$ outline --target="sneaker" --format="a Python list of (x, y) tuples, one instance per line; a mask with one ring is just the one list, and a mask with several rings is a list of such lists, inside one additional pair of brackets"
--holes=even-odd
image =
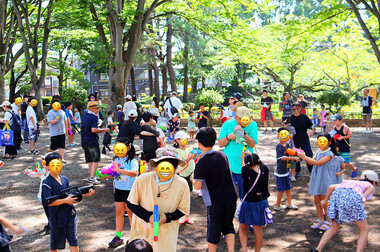
[(31, 155), (35, 155), (39, 154), (39, 151), (38, 150), (34, 150), (32, 151), (31, 149), (30, 153)]
[(110, 241), (109, 246), (114, 248), (120, 246), (122, 243), (123, 245), (123, 239), (122, 239), (117, 236), (115, 236), (111, 242)]
[(64, 159), (62, 159), (62, 163), (66, 164), (68, 162)]
[(124, 216), (127, 217), (128, 217), (128, 215), (127, 211), (125, 211)]
[(200, 190), (198, 194), (198, 197), (202, 197), (202, 191)]
[(295, 204), (291, 204), (286, 206), (287, 209), (298, 210), (298, 206), (294, 205)]
[(19, 153), (25, 153), (27, 151), (25, 149), (20, 148), (20, 149), (16, 151)]
[(254, 232), (253, 227), (254, 226), (249, 226), (248, 231), (250, 232)]
[(89, 183), (96, 184), (100, 184), (100, 181), (97, 180), (95, 176), (94, 178), (90, 178), (86, 181)]
[(280, 205), (279, 207), (275, 206), (274, 209), (274, 210), (278, 211), (283, 210), (287, 208), (285, 205)]
[(290, 180), (293, 182), (297, 181), (296, 180), (295, 176), (291, 176)]
[(267, 133), (267, 129), (266, 128), (263, 132), (263, 133)]
[(351, 178), (355, 178), (358, 174), (359, 169), (357, 167), (355, 171), (352, 171)]
[(72, 147), (77, 146), (75, 145), (77, 144), (73, 143), (67, 146)]

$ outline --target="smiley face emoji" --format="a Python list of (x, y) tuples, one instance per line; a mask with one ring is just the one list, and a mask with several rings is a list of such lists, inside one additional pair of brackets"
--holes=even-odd
[(182, 138), (181, 140), (181, 144), (185, 146), (188, 144), (188, 139), (186, 138)]
[(278, 134), (278, 138), (283, 141), (288, 141), (290, 137), (289, 131), (285, 130), (281, 130)]
[(328, 146), (329, 144), (329, 142), (327, 138), (328, 137), (322, 136), (317, 139), (317, 143), (320, 148), (324, 148)]
[(17, 97), (15, 100), (15, 103), (18, 105), (22, 104), (23, 101), (21, 97)]
[(37, 105), (38, 103), (36, 99), (32, 99), (30, 102), (30, 105), (33, 107)]
[(49, 166), (50, 171), (54, 172), (55, 173), (59, 173), (62, 169), (62, 164), (61, 160), (57, 159), (54, 159), (50, 161)]
[(117, 142), (113, 148), (113, 151), (115, 155), (115, 156), (120, 157), (125, 157), (127, 155), (128, 149), (128, 148), (124, 143), (118, 142), (118, 144)]
[(251, 119), (247, 116), (243, 116), (240, 121), (241, 122), (241, 126), (244, 127), (246, 127), (250, 125), (251, 121)]
[(58, 102), (54, 102), (52, 105), (53, 110), (57, 111), (61, 109), (61, 104)]
[(165, 180), (169, 180), (174, 174), (175, 169), (174, 168), (173, 164), (167, 161), (163, 161), (158, 164), (156, 170), (158, 177)]

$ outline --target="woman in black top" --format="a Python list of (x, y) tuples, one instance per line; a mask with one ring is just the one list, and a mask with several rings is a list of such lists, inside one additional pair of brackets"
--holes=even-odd
[[(266, 207), (268, 207), (268, 203), (267, 199), (270, 195), (268, 187), (269, 170), (267, 166), (263, 165), (258, 155), (256, 154), (248, 154), (243, 162), (242, 173), (244, 192), (245, 198), (241, 206), (239, 218), (239, 237), (242, 248), (242, 251), (247, 251), (247, 238), (249, 226), (253, 225), (253, 227), (255, 238), (255, 251), (260, 251), (263, 243), (263, 233), (262, 228), (265, 224), (264, 212)], [(261, 174), (254, 188), (249, 192), (259, 173)], [(245, 155), (242, 153), (242, 160)]]

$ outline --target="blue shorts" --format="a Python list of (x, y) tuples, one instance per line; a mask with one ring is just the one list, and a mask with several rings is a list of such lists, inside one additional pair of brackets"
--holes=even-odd
[(50, 249), (52, 250), (61, 249), (65, 249), (66, 240), (66, 238), (70, 246), (79, 246), (77, 231), (77, 225), (76, 225), (78, 221), (77, 216), (74, 216), (68, 220), (67, 224), (63, 227), (58, 227), (57, 224), (52, 223), (54, 222), (49, 222), (51, 230), (50, 241)]
[(276, 176), (277, 190), (280, 191), (291, 190), (291, 184), (289, 175), (285, 177), (280, 177)]
[(341, 155), (344, 160), (345, 163), (350, 163), (351, 161), (351, 157), (350, 152), (344, 152), (342, 153), (340, 152), (337, 154)]

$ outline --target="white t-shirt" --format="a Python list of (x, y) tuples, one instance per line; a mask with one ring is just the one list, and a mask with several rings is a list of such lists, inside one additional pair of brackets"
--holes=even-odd
[(137, 107), (135, 103), (131, 101), (129, 101), (125, 103), (124, 106), (123, 111), (126, 119), (125, 120), (129, 119), (128, 118), (129, 111), (133, 109), (137, 111)]
[[(173, 117), (173, 115), (170, 110), (171, 110), (171, 105), (172, 103), (173, 107), (178, 108), (176, 109), (180, 112), (181, 109), (183, 109), (183, 106), (181, 101), (176, 97), (172, 97), (170, 98), (165, 102), (164, 107), (166, 110), (169, 116), (169, 117)], [(170, 102), (171, 100), (171, 104)]]
[(81, 119), (80, 114), (79, 112), (76, 112), (74, 118), (74, 122), (77, 123), (81, 123)]
[(113, 120), (111, 116), (109, 116), (107, 120), (107, 126), (112, 125), (113, 124)]
[(29, 129), (33, 129), (34, 128), (34, 124), (32, 123), (31, 118), (33, 118), (36, 125), (37, 127), (37, 117), (35, 112), (33, 108), (34, 107), (28, 106), (26, 113), (27, 124)]
[(6, 111), (4, 114), (4, 121), (9, 121), (9, 125), (7, 126), (10, 126), (11, 122), (12, 115), (10, 111)]
[(12, 105), (12, 110), (15, 114), (19, 115), (19, 107), (16, 103), (12, 103), (11, 107)]

